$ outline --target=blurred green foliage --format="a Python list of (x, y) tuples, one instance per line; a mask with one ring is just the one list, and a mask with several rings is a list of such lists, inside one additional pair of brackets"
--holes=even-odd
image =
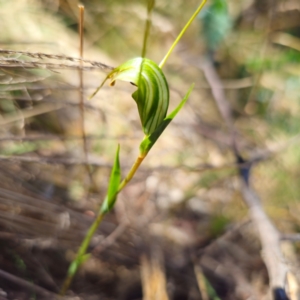
[(227, 217), (221, 214), (216, 214), (211, 218), (210, 223), (210, 234), (215, 238), (222, 235), (226, 230), (226, 228), (230, 223), (230, 219)]
[(212, 52), (217, 50), (222, 42), (226, 39), (227, 35), (229, 34), (232, 27), (232, 19), (228, 11), (228, 6), (226, 0), (214, 0), (210, 2), (200, 14), (200, 19), (203, 24), (203, 29), (202, 34), (203, 32), (205, 38), (207, 47), (209, 52), (212, 51)]
[(266, 71), (269, 70), (278, 70), (284, 67), (288, 64), (300, 63), (300, 52), (292, 49), (288, 49), (282, 48), (279, 52), (276, 48), (276, 51), (270, 56), (261, 56), (263, 57), (255, 56), (249, 57), (249, 59), (245, 62), (245, 66), (246, 66), (248, 71), (254, 73), (262, 70)]

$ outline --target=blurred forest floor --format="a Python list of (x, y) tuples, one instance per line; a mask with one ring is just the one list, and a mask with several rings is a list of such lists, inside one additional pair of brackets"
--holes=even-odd
[[(91, 257), (81, 268), (68, 293), (71, 299), (116, 299), (120, 300), (149, 299), (195, 300), (200, 299), (267, 299), (268, 274), (260, 255), (261, 246), (240, 192), (240, 178), (232, 141), (233, 136), (247, 174), (251, 164), (250, 183), (262, 201), (265, 210), (281, 233), (296, 234), (300, 228), (299, 142), (300, 122), (300, 2), (296, 0), (227, 0), (211, 0), (185, 35), (163, 70), (170, 85), (170, 110), (175, 107), (194, 81), (195, 87), (186, 105), (161, 137), (128, 187), (120, 194), (113, 212), (105, 218), (90, 246)], [(136, 87), (119, 81), (113, 88), (106, 84), (93, 100), (87, 100), (109, 71), (83, 63), (84, 126), (88, 152), (86, 161), (82, 137), (78, 62), (60, 59), (56, 55), (79, 57), (78, 16), (78, 2), (74, 0), (0, 0), (0, 49), (17, 51), (0, 55), (0, 299), (56, 299), (69, 265), (75, 254), (104, 197), (116, 147), (121, 144), (121, 164), (124, 176), (137, 155), (139, 143), (143, 136), (137, 109), (131, 95)], [(84, 58), (115, 67), (131, 58), (140, 56), (143, 38), (147, 3), (133, 0), (125, 1), (81, 1), (85, 6)], [(198, 0), (156, 1), (147, 52), (149, 59), (160, 62), (175, 38), (198, 5)], [(291, 268), (297, 268), (299, 253), (298, 243), (283, 242), (283, 249)], [(211, 88), (224, 92), (223, 97), (233, 121), (230, 129), (223, 116)], [(296, 299), (298, 273), (289, 281), (291, 300)], [(29, 52), (48, 53), (54, 57), (30, 56)]]

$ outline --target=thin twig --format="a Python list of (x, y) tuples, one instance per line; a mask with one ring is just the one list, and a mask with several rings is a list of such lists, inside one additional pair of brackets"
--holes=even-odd
[(114, 244), (118, 238), (122, 235), (127, 228), (129, 223), (128, 221), (122, 221), (113, 232), (103, 240), (93, 249), (92, 253), (93, 255), (97, 255), (103, 251), (107, 248)]
[(286, 276), (288, 269), (286, 262), (281, 250), (280, 245), (280, 240), (281, 236), (264, 211), (261, 205), (261, 201), (253, 190), (253, 189), (243, 182), (242, 183), (241, 190), (243, 197), (249, 208), (250, 215), (253, 222), (257, 227), (259, 235), (260, 240), (262, 245), (262, 256), (267, 268), (269, 276), (270, 284), (271, 289), (281, 288), (285, 289)]
[(300, 234), (281, 234), (280, 237), (281, 240), (284, 241), (299, 242), (300, 240)]
[[(88, 147), (86, 134), (85, 129), (85, 112), (84, 97), (83, 90), (84, 92), (84, 87), (83, 74), (82, 69), (79, 69), (79, 110), (80, 116), (81, 132), (83, 144), (83, 151), (86, 164), (85, 165), (88, 176), (89, 176), (90, 184), (93, 183), (94, 186), (95, 184), (90, 167), (88, 161)], [(80, 42), (79, 51), (80, 59), (81, 59), (80, 63), (81, 67), (83, 63), (84, 41), (84, 6), (82, 5), (78, 5), (79, 11), (79, 36)]]
[(231, 109), (225, 95), (224, 90), (222, 87), (222, 83), (217, 73), (210, 60), (208, 59), (202, 64), (202, 69), (207, 80), (209, 84), (220, 114), (224, 120), (231, 136), (231, 144), (232, 148), (236, 149), (236, 143), (235, 145), (236, 140), (235, 135), (236, 135), (231, 113)]
[[(84, 109), (83, 88), (83, 76), (82, 69), (80, 69), (79, 72), (79, 83), (80, 81), (79, 88), (79, 110), (80, 114), (81, 132), (82, 137), (83, 141), (83, 150), (85, 157), (86, 163), (88, 163), (88, 153), (86, 136), (85, 132), (84, 115)], [(80, 58), (83, 59), (83, 34), (84, 14), (84, 6), (82, 5), (78, 5), (79, 9), (79, 31), (80, 45), (79, 50)], [(88, 166), (87, 165), (87, 170), (89, 174), (90, 172)], [(82, 67), (82, 61), (81, 59), (80, 64)]]
[[(241, 179), (241, 188), (240, 188), (243, 198), (249, 209), (249, 212), (251, 219), (257, 228), (262, 248), (262, 256), (268, 271), (270, 283), (269, 284), (275, 299), (288, 299), (285, 292), (285, 288), (286, 276), (289, 269), (285, 261), (285, 259), (280, 247), (280, 234), (265, 212), (258, 197), (250, 186), (248, 179), (250, 175), (250, 165), (248, 168), (238, 167)], [(232, 149), (238, 161), (242, 160), (237, 149), (235, 131), (228, 100), (220, 87), (221, 81), (213, 66), (211, 61), (207, 61), (202, 69), (208, 81), (211, 86), (213, 95), (220, 113), (228, 128), (231, 136)], [(245, 170), (247, 173), (245, 176)]]

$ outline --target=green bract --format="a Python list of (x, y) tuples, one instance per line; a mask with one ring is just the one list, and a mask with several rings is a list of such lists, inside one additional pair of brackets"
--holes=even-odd
[(130, 60), (121, 65), (113, 70), (108, 76), (111, 80), (111, 85), (114, 85), (115, 81), (118, 80), (127, 81), (132, 83), (139, 88), (132, 95), (133, 99), (136, 101), (144, 133), (148, 135), (154, 132), (164, 119), (166, 116), (169, 104), (169, 88), (165, 77), (162, 71), (156, 63), (148, 59), (139, 57)]
[(117, 199), (118, 189), (120, 184), (121, 176), (121, 171), (119, 157), (120, 146), (118, 145), (117, 151), (116, 152), (114, 164), (111, 173), (110, 178), (107, 195), (100, 209), (102, 213), (106, 213), (110, 211), (113, 207)]

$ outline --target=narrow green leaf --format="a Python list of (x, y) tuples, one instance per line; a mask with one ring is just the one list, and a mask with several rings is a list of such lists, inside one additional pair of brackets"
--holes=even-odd
[(71, 264), (68, 270), (68, 275), (70, 276), (74, 276), (76, 273), (81, 264), (85, 262), (87, 260), (88, 260), (91, 255), (92, 254), (86, 254), (76, 258)]
[(74, 260), (69, 267), (68, 271), (68, 275), (70, 276), (74, 276), (75, 275), (80, 264), (79, 263), (77, 260)]
[(91, 254), (89, 253), (85, 254), (80, 257), (78, 264), (79, 262), (79, 266), (90, 258)]
[(188, 99), (191, 92), (194, 86), (194, 84), (192, 84), (187, 93), (182, 100), (178, 106), (167, 116), (164, 119), (157, 128), (154, 132), (149, 135), (145, 136), (145, 137), (140, 145), (140, 154), (144, 154), (148, 153), (162, 133), (177, 114), (182, 108)]
[(88, 98), (88, 100), (91, 100), (98, 92), (103, 86), (108, 79), (109, 77), (109, 75), (107, 76), (106, 77), (102, 82), (98, 88), (92, 93), (94, 94), (91, 94)]
[(205, 284), (207, 289), (207, 293), (210, 299), (215, 300), (221, 300), (218, 296), (216, 291), (213, 287), (209, 281), (206, 277), (204, 277), (205, 279)]
[(106, 213), (110, 211), (113, 207), (116, 201), (118, 192), (118, 188), (120, 183), (121, 177), (121, 172), (119, 159), (119, 155), (120, 145), (118, 145), (116, 153), (115, 158), (114, 164), (111, 173), (110, 178), (107, 195), (101, 207), (101, 213), (105, 214)]

